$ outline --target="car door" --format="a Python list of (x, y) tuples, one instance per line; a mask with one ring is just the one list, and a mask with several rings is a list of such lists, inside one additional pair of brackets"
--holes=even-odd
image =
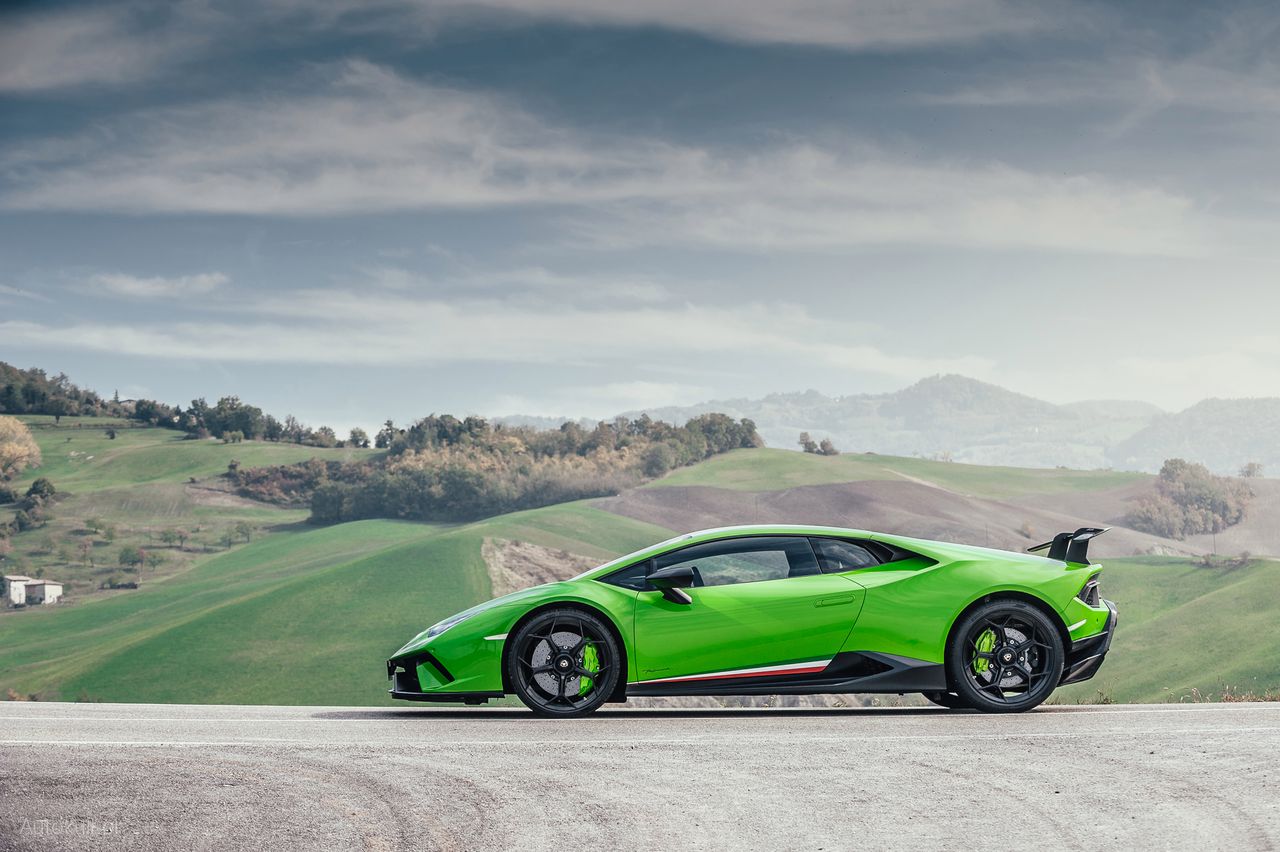
[[(846, 576), (821, 573), (809, 541), (801, 536), (753, 536), (699, 544), (653, 559), (648, 572), (687, 564), (695, 570), (694, 586), (684, 590), (692, 601), (687, 604), (670, 601), (657, 591), (641, 591), (636, 601), (634, 637), (638, 681), (664, 681), (815, 673), (838, 653), (858, 616), (864, 592), (861, 587)], [(765, 668), (767, 672), (742, 671)]]

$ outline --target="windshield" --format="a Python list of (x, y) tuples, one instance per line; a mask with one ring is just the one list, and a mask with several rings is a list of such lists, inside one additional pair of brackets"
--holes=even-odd
[(646, 553), (662, 549), (693, 537), (694, 533), (687, 533), (669, 539), (634, 552), (618, 557), (606, 563), (589, 569), (570, 579), (575, 580), (584, 578), (599, 571), (617, 566), (641, 556)]

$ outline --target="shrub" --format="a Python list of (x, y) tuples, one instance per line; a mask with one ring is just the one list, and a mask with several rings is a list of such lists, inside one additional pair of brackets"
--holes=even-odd
[(1248, 504), (1254, 495), (1244, 480), (1214, 475), (1205, 466), (1180, 459), (1170, 459), (1165, 462), (1156, 481), (1154, 494), (1142, 499), (1126, 517), (1126, 526), (1168, 538), (1182, 539), (1189, 535), (1220, 532), (1244, 519)]

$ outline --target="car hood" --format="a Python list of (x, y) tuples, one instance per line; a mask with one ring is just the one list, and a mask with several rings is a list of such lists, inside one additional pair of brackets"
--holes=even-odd
[[(475, 606), (440, 620), (443, 621), (460, 616), (463, 622), (481, 613), (513, 604), (524, 602), (541, 596), (552, 590), (565, 586), (566, 582), (554, 582), (516, 591), (484, 602)], [(427, 634), (433, 624), (423, 630), (398, 650), (393, 656), (399, 656), (419, 649), (429, 641)]]

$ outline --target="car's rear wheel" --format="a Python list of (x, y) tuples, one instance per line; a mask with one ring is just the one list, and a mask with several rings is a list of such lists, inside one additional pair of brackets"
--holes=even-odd
[(971, 709), (969, 704), (965, 700), (955, 693), (949, 692), (926, 692), (922, 693), (923, 697), (932, 703), (950, 709)]
[(947, 667), (949, 683), (956, 695), (974, 709), (989, 712), (1019, 712), (1032, 709), (1045, 700), (1057, 686), (1062, 674), (1064, 655), (1062, 639), (1056, 627), (1041, 610), (1025, 602), (1013, 600), (994, 600), (980, 606), (965, 616), (956, 626), (949, 641)]
[(614, 690), (621, 672), (620, 649), (612, 633), (600, 618), (578, 609), (557, 609), (540, 613), (521, 626), (511, 637), (507, 665), (508, 678), (520, 700), (538, 715), (554, 717), (574, 717), (591, 713), (607, 700)]

